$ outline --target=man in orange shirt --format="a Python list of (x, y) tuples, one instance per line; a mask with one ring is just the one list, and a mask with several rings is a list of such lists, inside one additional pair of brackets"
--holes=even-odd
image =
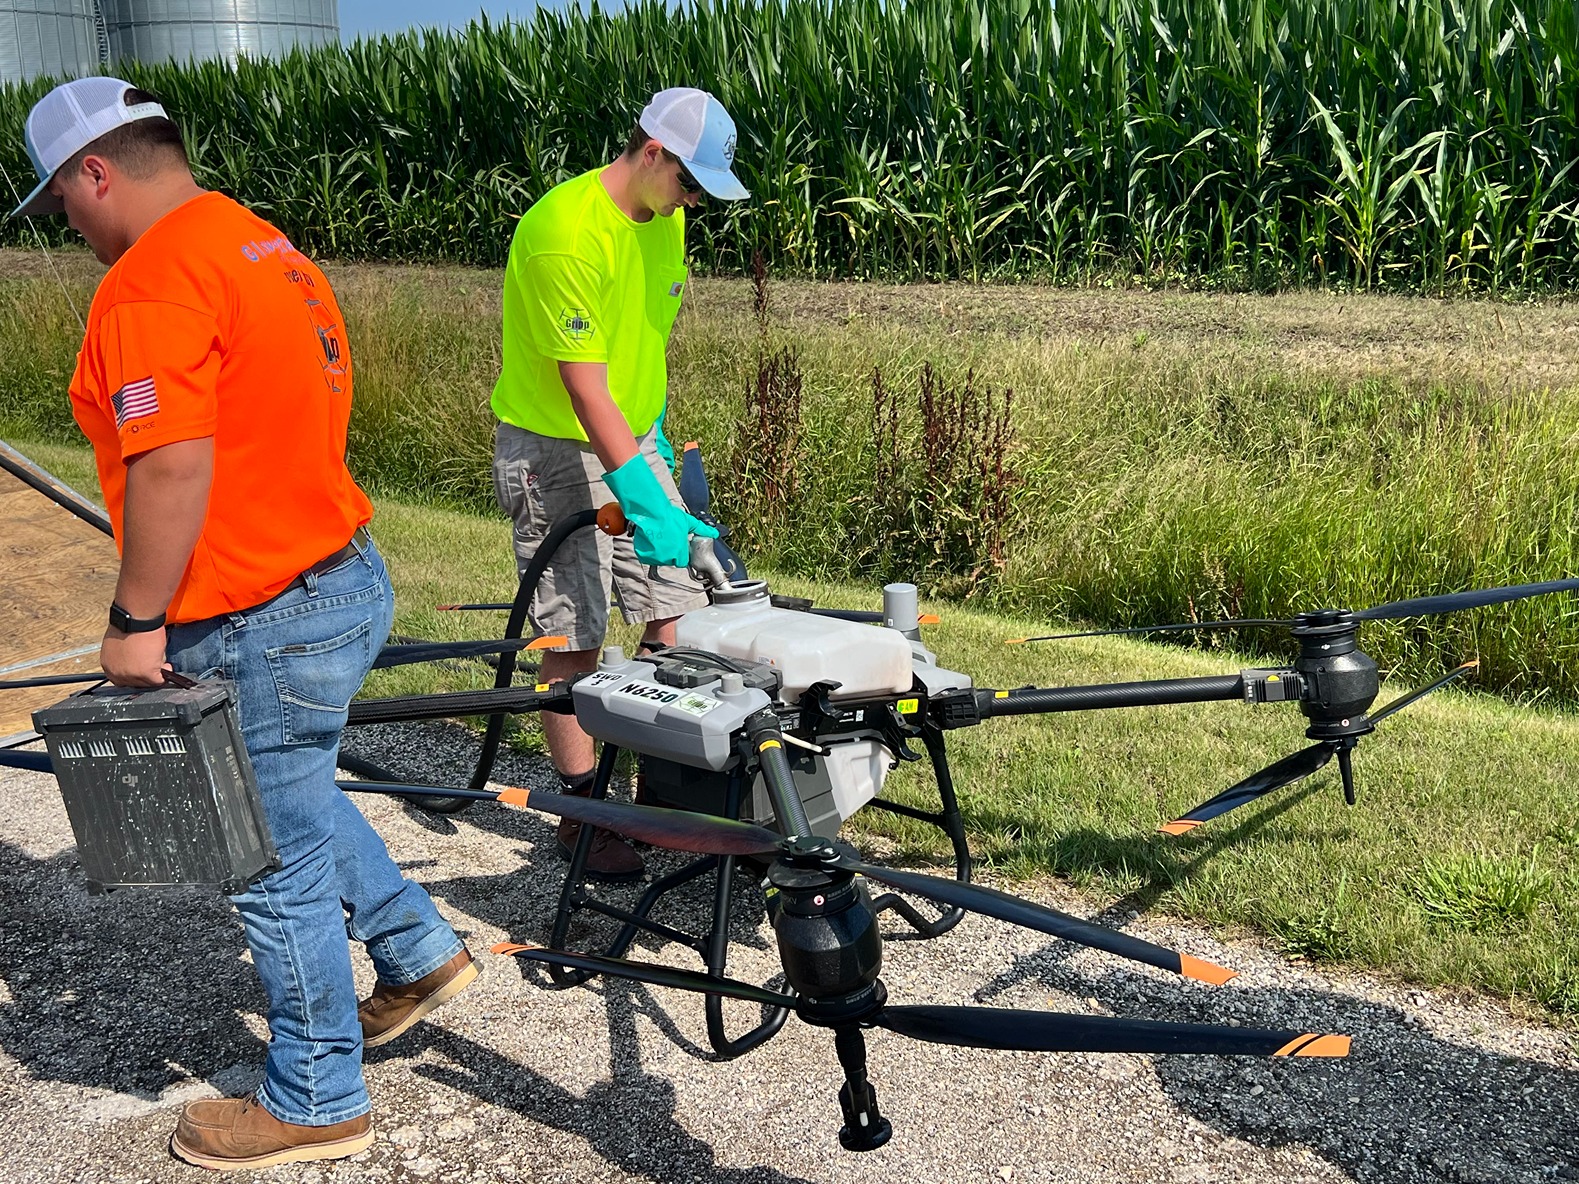
[[(101, 654), (103, 669), (118, 686), (158, 686), (166, 669), (232, 680), (243, 735), (282, 866), (233, 898), (268, 998), (270, 1041), (261, 1085), (253, 1097), (190, 1103), (171, 1140), (176, 1155), (207, 1168), (238, 1169), (356, 1154), (374, 1140), (361, 1065), (363, 1047), (390, 1040), (472, 981), (477, 968), (422, 887), (403, 878), (377, 835), (335, 784), (336, 755), (349, 704), (388, 634), (394, 609), (388, 575), (366, 528), (373, 509), (344, 464), (353, 374), (339, 308), (322, 272), (273, 227), (231, 200), (194, 183), (179, 131), (152, 97), (115, 78), (93, 77), (62, 84), (40, 100), (28, 117), (25, 139), (41, 182), (12, 216), (63, 212), (109, 270), (95, 294), (71, 391), (74, 417), (91, 443), (122, 562)], [(358, 1007), (346, 932), (366, 946), (380, 984)]]

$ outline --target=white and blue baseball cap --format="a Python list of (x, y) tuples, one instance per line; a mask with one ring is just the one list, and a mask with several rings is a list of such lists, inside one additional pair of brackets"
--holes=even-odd
[(168, 117), (162, 105), (152, 102), (128, 104), (125, 95), (134, 88), (126, 81), (112, 77), (94, 76), (63, 83), (46, 94), (32, 109), (25, 124), (25, 144), (40, 183), (12, 213), (11, 217), (62, 213), (63, 203), (45, 189), (53, 176), (72, 156), (114, 128), (146, 118)]
[(735, 124), (721, 103), (707, 91), (681, 87), (659, 91), (642, 111), (638, 121), (640, 128), (681, 160), (686, 168), (711, 196), (725, 200), (746, 199), (751, 195), (732, 172), (737, 140)]

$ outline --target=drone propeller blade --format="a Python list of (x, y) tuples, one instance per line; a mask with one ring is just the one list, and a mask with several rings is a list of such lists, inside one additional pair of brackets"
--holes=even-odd
[(928, 1042), (991, 1049), (1057, 1052), (1149, 1053), (1196, 1053), (1227, 1055), (1342, 1057), (1350, 1052), (1350, 1037), (1299, 1032), (978, 1007), (918, 1006), (888, 1006), (877, 1013), (869, 1022), (899, 1034)]
[(1159, 827), (1160, 832), (1175, 836), (1184, 834), (1209, 820), (1318, 771), (1330, 761), (1335, 750), (1333, 743), (1323, 741), (1285, 757), (1213, 797), (1182, 816)]
[(777, 850), (783, 838), (771, 830), (748, 823), (681, 810), (650, 807), (511, 787), (499, 793), (498, 800), (504, 805), (533, 809), (606, 829), (662, 848), (711, 855), (755, 855)]
[(1128, 635), (1163, 632), (1208, 631), (1240, 627), (1262, 627), (1289, 626), (1292, 621), (1280, 619), (1234, 619), (1206, 622), (1195, 622), (1142, 626), (1011, 639), (1005, 644), (1013, 644), (1095, 637)]
[(1472, 660), (1462, 664), (1433, 682), (1418, 688), (1396, 699), (1380, 710), (1370, 714), (1369, 719), (1374, 726), (1392, 714), (1408, 706), (1417, 700), (1478, 667), (1478, 660)]
[(1353, 617), (1358, 620), (1393, 619), (1412, 616), (1454, 612), (1563, 591), (1579, 590), (1579, 579), (1565, 579), (1440, 595), (1394, 602), (1354, 612)]
[(730, 997), (791, 1009), (797, 1005), (795, 997), (755, 986), (738, 980), (713, 976), (663, 965), (512, 943), (500, 943), (491, 948), (493, 953), (519, 957), (531, 961), (628, 979), (656, 985)]
[(842, 857), (838, 865), (879, 881), (929, 899), (1019, 925), (1209, 983), (1221, 984), (1236, 976), (1236, 972), (1132, 936), (986, 887), (944, 878), (877, 867)]

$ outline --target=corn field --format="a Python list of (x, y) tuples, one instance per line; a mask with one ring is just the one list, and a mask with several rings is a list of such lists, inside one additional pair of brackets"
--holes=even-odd
[[(624, 10), (540, 11), (529, 23), (475, 24), (454, 34), (410, 33), (238, 65), (126, 66), (126, 76), (162, 97), (185, 127), (204, 182), (251, 203), (306, 248), (327, 256), (501, 262), (517, 215), (551, 185), (613, 156), (649, 94), (666, 85), (702, 85), (722, 98), (740, 127), (738, 170), (754, 198), (708, 209), (693, 222), (694, 263), (705, 272), (744, 272), (758, 249), (779, 274), (917, 279), (1180, 280), (1254, 290), (1314, 283), (1438, 292), (1570, 289), (1578, 285), (1579, 25), (1572, 0), (702, 0), (679, 7), (643, 0)], [(0, 91), (0, 164), (18, 190), (32, 184), (19, 129), (41, 82)], [(33, 231), (6, 224), (0, 242), (29, 243)]]

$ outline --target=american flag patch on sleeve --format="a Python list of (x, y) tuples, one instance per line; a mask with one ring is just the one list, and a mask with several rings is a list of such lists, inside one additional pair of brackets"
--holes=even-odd
[(111, 396), (118, 431), (129, 421), (151, 416), (160, 410), (153, 378), (149, 377), (128, 383)]

